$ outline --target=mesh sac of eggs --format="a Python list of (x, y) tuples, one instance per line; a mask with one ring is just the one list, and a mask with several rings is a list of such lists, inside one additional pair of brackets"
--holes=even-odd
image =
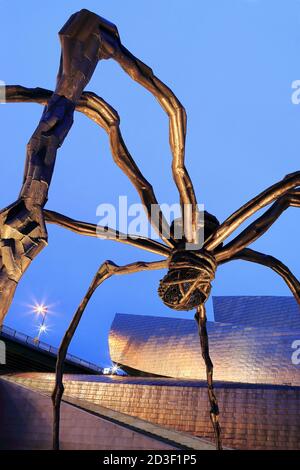
[(158, 293), (164, 304), (173, 309), (178, 310), (190, 310), (205, 302), (209, 296), (211, 289), (211, 281), (215, 278), (216, 262), (213, 256), (205, 250), (193, 251), (178, 250), (173, 253), (170, 260), (169, 271), (159, 283)]

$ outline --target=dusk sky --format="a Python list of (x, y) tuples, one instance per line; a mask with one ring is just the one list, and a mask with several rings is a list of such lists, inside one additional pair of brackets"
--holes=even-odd
[[(0, 1), (0, 79), (6, 83), (53, 89), (59, 65), (60, 47), (57, 33), (72, 13), (85, 7), (117, 25), (123, 44), (135, 55), (152, 68), (157, 76), (171, 88), (185, 107), (188, 115), (186, 164), (193, 181), (198, 200), (221, 221), (252, 197), (287, 174), (299, 170), (300, 106), (292, 103), (293, 82), (300, 79), (300, 0), (156, 0), (74, 1), (44, 2), (28, 0), (24, 2)], [(107, 258), (121, 265), (138, 260), (158, 260), (158, 256), (119, 243), (80, 236), (52, 225), (48, 227), (49, 245), (34, 261), (19, 284), (13, 303), (4, 324), (34, 337), (37, 323), (30, 306), (38, 301), (50, 305), (49, 332), (42, 337), (49, 345), (58, 346), (65, 330), (98, 267)], [(136, 191), (112, 159), (106, 134), (94, 123), (78, 112), (71, 130), (57, 156), (55, 170), (46, 207), (77, 219), (97, 223), (96, 209), (100, 203), (110, 203), (118, 207), (118, 196), (128, 196), (128, 204), (140, 202)], [(99, 64), (87, 89), (95, 92), (111, 104), (119, 113), (124, 140), (143, 173), (152, 184), (159, 202), (173, 204), (179, 199), (171, 174), (171, 157), (168, 141), (168, 120), (155, 98), (127, 76), (117, 64), (110, 60)], [(164, 271), (113, 277), (100, 287), (89, 304), (70, 348), (70, 352), (101, 365), (109, 364), (107, 341), (110, 326), (116, 312), (193, 318), (193, 312), (178, 314), (163, 305), (157, 294), (158, 283)], [(42, 107), (35, 104), (2, 104), (0, 108), (1, 138), (0, 143), (1, 165), (1, 209), (16, 200), (22, 183), (26, 144), (41, 118)], [(269, 269), (249, 263), (235, 261), (219, 268), (213, 286), (212, 295), (291, 295), (283, 280)], [(264, 236), (251, 247), (275, 256), (285, 263), (299, 279), (300, 273), (299, 253), (300, 213), (295, 209), (288, 209)], [(209, 319), (213, 318), (210, 300), (208, 305)]]

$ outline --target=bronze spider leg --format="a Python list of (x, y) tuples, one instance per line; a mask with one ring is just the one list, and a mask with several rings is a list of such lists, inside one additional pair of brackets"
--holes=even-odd
[(69, 345), (74, 335), (86, 307), (91, 297), (97, 288), (107, 279), (114, 275), (118, 275), (129, 274), (142, 271), (154, 270), (168, 268), (168, 260), (161, 260), (163, 261), (151, 262), (137, 262), (123, 266), (118, 266), (110, 261), (106, 261), (100, 266), (85, 296), (81, 302), (64, 336), (60, 345), (57, 358), (55, 382), (55, 387), (52, 394), (53, 410), (53, 449), (59, 449), (59, 435), (60, 413), (60, 405), (64, 389), (63, 382), (63, 368)]
[(245, 248), (264, 234), (286, 209), (290, 207), (300, 207), (300, 189), (296, 189), (292, 191), (289, 191), (285, 194), (277, 199), (273, 205), (261, 216), (253, 222), (236, 237), (222, 248), (218, 253), (218, 260), (226, 259)]
[(1, 239), (0, 250), (0, 323), (2, 322), (12, 301), (15, 290), (20, 279), (32, 261), (47, 243), (47, 233), (44, 221), (42, 210), (47, 200), (48, 189), (50, 184), (55, 162), (57, 149), (62, 143), (72, 124), (72, 118), (75, 105), (69, 100), (54, 93), (44, 111), (38, 126), (27, 146), (27, 155), (24, 179), (21, 191), (18, 200), (0, 213), (0, 235)]
[[(95, 33), (97, 26), (94, 15), (86, 15), (82, 17), (82, 22), (78, 23), (74, 14), (59, 33), (62, 47), (61, 65), (55, 90), (43, 112), (41, 119), (27, 146), (27, 152), (23, 183), (18, 200), (0, 213), (0, 294), (1, 298), (0, 307), (0, 324), (4, 318), (11, 303), (17, 284), (25, 271), (47, 242), (47, 234), (42, 211), (47, 199), (49, 187), (54, 169), (57, 150), (62, 144), (72, 125), (75, 106), (91, 76), (98, 61), (99, 37)], [(72, 58), (72, 52), (76, 51), (76, 59)], [(74, 26), (78, 27), (74, 36)]]
[(253, 215), (259, 210), (283, 196), (290, 191), (300, 186), (300, 171), (288, 175), (282, 180), (274, 184), (252, 199), (235, 212), (220, 225), (204, 244), (204, 248), (209, 251), (215, 249), (222, 242), (247, 219)]
[(223, 264), (235, 260), (243, 260), (263, 265), (270, 268), (275, 272), (281, 276), (288, 286), (299, 305), (300, 305), (300, 283), (287, 266), (286, 266), (280, 261), (274, 257), (248, 248), (246, 248), (221, 261), (219, 264)]
[(104, 239), (112, 240), (140, 248), (149, 252), (168, 257), (171, 249), (156, 241), (144, 237), (133, 235), (123, 233), (111, 228), (75, 220), (56, 212), (44, 209), (44, 213), (45, 221), (48, 223), (57, 225), (79, 234)]
[(198, 325), (202, 355), (206, 366), (206, 370), (208, 393), (209, 400), (211, 408), (210, 412), (210, 416), (214, 431), (216, 446), (217, 450), (222, 450), (221, 430), (219, 422), (219, 411), (218, 402), (216, 396), (214, 392), (213, 379), (213, 364), (210, 357), (209, 350), (209, 343), (207, 330), (206, 323), (207, 322), (206, 311), (204, 304), (198, 307), (195, 319)]
[(112, 58), (117, 61), (126, 73), (134, 80), (140, 84), (153, 94), (169, 117), (169, 139), (173, 158), (172, 163), (172, 169), (173, 177), (179, 192), (182, 211), (185, 223), (185, 234), (188, 242), (197, 243), (197, 202), (191, 179), (185, 166), (185, 147), (186, 125), (187, 119), (185, 109), (171, 90), (160, 80), (154, 75), (152, 69), (142, 62), (128, 51), (121, 43), (116, 26), (113, 32), (101, 27), (101, 36), (102, 42), (100, 52), (100, 59), (108, 59)]
[[(106, 102), (95, 94), (90, 92), (84, 92), (81, 97), (76, 106), (76, 110), (84, 114), (106, 131), (109, 136), (111, 149), (112, 154), (115, 162), (130, 180), (137, 191), (145, 208), (149, 221), (162, 239), (168, 246), (174, 247), (174, 243), (170, 234), (170, 227), (160, 209), (152, 187), (140, 171), (129, 152), (123, 140), (120, 128), (120, 119), (117, 112)], [(50, 99), (52, 91), (40, 88), (36, 88), (32, 89), (19, 86), (6, 86), (6, 102), (32, 102), (44, 104)], [(154, 209), (158, 212), (153, 213)]]
[(152, 187), (142, 174), (125, 145), (120, 129), (120, 119), (117, 112), (107, 103), (103, 99), (92, 93), (84, 93), (82, 96), (82, 101), (86, 101), (90, 109), (94, 111), (95, 116), (94, 121), (106, 131), (109, 137), (112, 156), (115, 162), (118, 166), (125, 174), (129, 179), (137, 191), (145, 208), (150, 223), (165, 243), (171, 247), (175, 246), (170, 233), (170, 226), (161, 211)]

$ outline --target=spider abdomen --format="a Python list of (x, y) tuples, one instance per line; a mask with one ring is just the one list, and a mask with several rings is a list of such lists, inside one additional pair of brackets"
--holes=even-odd
[(214, 278), (216, 267), (216, 262), (211, 254), (203, 250), (195, 252), (181, 250), (183, 251), (177, 251), (172, 255), (169, 266), (169, 271), (160, 282), (158, 290), (158, 294), (165, 304), (169, 307), (176, 310), (190, 310), (198, 306), (206, 301), (210, 293), (211, 287), (211, 282)]

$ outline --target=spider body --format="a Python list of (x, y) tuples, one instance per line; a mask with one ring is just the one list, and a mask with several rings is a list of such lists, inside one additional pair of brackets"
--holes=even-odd
[[(181, 217), (172, 222), (171, 227), (171, 232), (174, 236), (176, 242), (176, 246), (171, 252), (169, 259), (169, 269), (167, 273), (160, 282), (158, 289), (158, 293), (164, 304), (170, 308), (175, 310), (188, 311), (195, 308), (200, 305), (205, 303), (209, 296), (211, 291), (211, 283), (215, 276), (215, 272), (217, 268), (217, 262), (212, 252), (209, 252), (203, 248), (190, 250), (186, 248), (187, 244), (187, 239), (183, 236), (184, 231)], [(203, 216), (203, 223), (199, 225), (198, 229), (203, 231), (202, 238), (199, 234), (199, 239), (203, 238), (204, 244), (214, 232), (218, 228), (220, 224), (216, 217), (205, 210)], [(180, 235), (176, 239), (176, 233)]]
[(217, 265), (216, 261), (213, 255), (203, 249), (195, 251), (188, 251), (183, 249), (181, 250), (174, 250), (169, 261), (169, 269), (167, 273), (159, 283), (158, 293), (165, 305), (175, 310), (183, 310), (187, 311), (196, 308), (207, 300), (210, 294), (211, 288), (211, 283), (214, 278)]

